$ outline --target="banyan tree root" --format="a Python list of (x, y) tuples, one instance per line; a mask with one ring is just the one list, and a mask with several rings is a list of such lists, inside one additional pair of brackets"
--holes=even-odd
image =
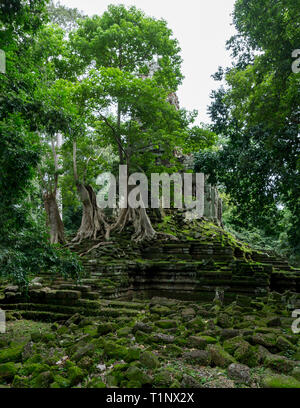
[(179, 240), (173, 235), (155, 231), (153, 227), (150, 219), (144, 207), (134, 208), (127, 207), (129, 208), (121, 209), (119, 216), (115, 224), (107, 228), (105, 236), (105, 240), (109, 240), (111, 232), (115, 231), (122, 232), (126, 226), (130, 223), (133, 225), (135, 232), (131, 238), (136, 242), (149, 241), (154, 239), (159, 236), (166, 238), (164, 239)]
[(78, 194), (82, 203), (83, 209), (81, 224), (76, 236), (71, 242), (78, 245), (85, 239), (89, 239), (96, 240), (98, 237), (105, 236), (106, 230), (108, 227), (105, 217), (101, 209), (97, 205), (96, 199), (96, 195), (91, 186), (82, 184), (83, 183), (77, 183), (77, 188)]
[(84, 252), (80, 253), (79, 257), (80, 256), (81, 257), (86, 255), (92, 251), (102, 246), (111, 245), (113, 244), (113, 242), (109, 242), (103, 241), (105, 242), (100, 242), (97, 244), (91, 247), (91, 248)]

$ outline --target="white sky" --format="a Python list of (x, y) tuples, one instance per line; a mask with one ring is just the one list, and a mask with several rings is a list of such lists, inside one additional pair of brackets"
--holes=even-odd
[(182, 71), (185, 78), (178, 92), (180, 106), (190, 110), (197, 109), (199, 113), (196, 123), (210, 121), (207, 112), (207, 107), (210, 103), (209, 95), (212, 89), (218, 88), (219, 84), (210, 77), (217, 71), (218, 66), (230, 66), (230, 54), (225, 48), (225, 43), (235, 32), (235, 28), (231, 25), (232, 19), (231, 15), (235, 0), (121, 0), (60, 0), (61, 4), (72, 8), (76, 8), (91, 16), (95, 14), (101, 15), (107, 8), (108, 4), (124, 4), (128, 6), (134, 5), (142, 10), (148, 15), (157, 18), (164, 18), (173, 32), (179, 43), (182, 50), (181, 55), (183, 59)]

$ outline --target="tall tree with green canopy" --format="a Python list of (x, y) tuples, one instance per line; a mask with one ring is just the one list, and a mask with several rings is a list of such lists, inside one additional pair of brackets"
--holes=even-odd
[[(136, 171), (150, 172), (154, 167), (155, 160), (154, 149), (163, 148), (166, 159), (175, 164), (173, 154), (175, 147), (183, 146), (185, 140), (195, 141), (200, 134), (195, 127), (192, 132), (187, 128), (195, 114), (189, 114), (184, 110), (177, 111), (167, 100), (169, 95), (175, 91), (182, 80), (180, 69), (181, 59), (177, 40), (172, 37), (172, 33), (164, 20), (158, 20), (145, 16), (143, 12), (133, 7), (128, 9), (123, 6), (109, 6), (107, 11), (100, 17), (96, 16), (84, 20), (79, 23), (79, 29), (70, 35), (72, 45), (83, 72), (87, 78), (80, 83), (80, 94), (87, 96), (82, 106), (88, 106), (94, 117), (94, 126), (116, 150), (119, 157), (119, 164), (126, 164), (128, 168), (128, 175)], [(113, 230), (122, 230), (128, 222), (133, 222), (135, 230), (134, 239), (141, 240), (155, 237), (157, 235), (144, 208), (134, 209), (129, 207), (121, 210), (118, 219), (114, 225), (106, 229), (106, 239)], [(76, 154), (76, 141), (74, 141), (74, 154)], [(95, 207), (93, 214), (98, 213)], [(91, 231), (90, 226), (86, 230)]]
[(235, 6), (233, 17), (238, 34), (229, 40), (227, 44), (234, 58), (233, 66), (224, 72), (221, 68), (215, 76), (217, 80), (224, 78), (227, 85), (212, 94), (213, 102), (209, 109), (215, 132), (226, 137), (228, 142), (217, 153), (203, 152), (199, 154), (196, 168), (211, 174), (211, 179), (225, 184), (227, 191), (236, 206), (238, 222), (242, 225), (259, 225), (267, 230), (275, 232), (280, 206), (287, 208), (291, 214), (291, 227), (288, 232), (290, 243), (296, 253), (300, 252), (300, 184), (299, 167), (300, 139), (299, 135), (300, 118), (299, 101), (300, 91), (299, 74), (292, 72), (292, 52), (300, 46), (300, 29), (299, 25), (300, 13), (299, 3), (292, 0), (263, 0), (259, 2), (252, 0), (237, 0)]
[(45, 62), (43, 53), (36, 54), (33, 58), (33, 47), (39, 34), (47, 21), (46, 1), (42, 0), (30, 1), (26, 0), (5, 0), (0, 3), (0, 48), (6, 53), (6, 74), (0, 74), (0, 179), (0, 274), (15, 281), (21, 285), (26, 284), (29, 275), (38, 273), (42, 270), (56, 270), (68, 274), (77, 274), (81, 268), (73, 256), (68, 252), (59, 250), (48, 244), (43, 226), (40, 222), (39, 201), (36, 197), (36, 189), (33, 182), (37, 166), (41, 157), (41, 145), (39, 135), (41, 128), (41, 122), (36, 120), (36, 114), (41, 102), (36, 96), (36, 91), (41, 85), (44, 78), (41, 72)]
[[(0, 74), (0, 126), (1, 130), (0, 145), (0, 169), (1, 177), (0, 224), (1, 228), (10, 223), (14, 222), (17, 211), (16, 206), (24, 195), (29, 182), (33, 176), (33, 172), (38, 160), (38, 138), (34, 131), (36, 130), (30, 119), (34, 110), (34, 103), (33, 94), (38, 78), (34, 63), (30, 57), (30, 48), (33, 43), (34, 39), (46, 18), (46, 0), (29, 1), (14, 0), (12, 1), (2, 1), (0, 5), (0, 48), (6, 53), (6, 74)], [(6, 234), (2, 232), (1, 236), (3, 240)]]
[[(91, 111), (96, 111), (95, 118), (98, 131), (105, 129), (104, 134), (108, 135), (108, 142), (113, 144), (117, 149), (120, 164), (127, 164), (133, 171), (134, 150), (139, 146), (134, 146), (133, 139), (140, 135), (140, 148), (149, 144), (149, 139), (154, 136), (154, 132), (150, 130), (163, 103), (165, 111), (170, 111), (171, 107), (166, 101), (168, 93), (175, 91), (181, 80), (179, 48), (176, 40), (171, 38), (172, 32), (166, 27), (166, 22), (146, 17), (143, 12), (133, 7), (127, 9), (123, 6), (109, 6), (107, 11), (100, 17), (96, 16), (81, 21), (79, 28), (76, 32), (70, 34), (71, 42), (84, 70), (93, 63), (97, 70), (89, 72), (88, 79), (82, 82), (81, 91), (88, 95), (88, 101)], [(94, 195), (89, 188), (85, 202), (89, 204), (89, 213), (94, 214), (86, 218), (86, 226), (81, 226), (79, 233), (81, 239), (84, 235), (83, 230), (89, 231), (87, 236), (96, 236), (101, 227)], [(148, 75), (151, 63), (156, 63), (159, 69), (154, 70), (152, 80), (143, 80), (142, 77)], [(149, 227), (149, 234), (154, 235), (150, 220), (144, 210), (143, 220)], [(159, 128), (162, 123), (161, 117), (157, 122), (156, 135), (161, 134), (162, 138), (167, 129)], [(86, 188), (79, 182), (77, 172), (74, 171), (80, 197)], [(76, 139), (74, 140), (74, 169), (76, 170)], [(91, 223), (97, 229), (92, 232), (90, 220), (96, 215), (96, 221)], [(120, 214), (120, 219), (127, 219), (126, 215)], [(157, 145), (158, 141), (154, 140), (153, 145)], [(163, 110), (159, 113), (163, 117)], [(84, 210), (83, 215), (88, 212)]]
[(52, 24), (56, 24), (62, 28), (67, 32), (74, 30), (78, 25), (77, 21), (80, 19), (85, 18), (85, 15), (76, 8), (70, 8), (63, 5), (58, 1), (57, 2), (51, 1), (47, 8), (48, 12), (49, 18)]
[(34, 93), (36, 111), (32, 118), (39, 132), (41, 147), (41, 159), (38, 168), (39, 179), (45, 208), (47, 216), (47, 223), (50, 233), (50, 243), (65, 243), (63, 225), (57, 201), (57, 197), (59, 190), (59, 177), (62, 165), (59, 150), (62, 144), (62, 133), (67, 131), (70, 118), (69, 112), (65, 107), (69, 105), (66, 99), (68, 96), (61, 85), (64, 81), (62, 77), (66, 76), (69, 68), (68, 59), (68, 52), (65, 37), (65, 32), (57, 26), (47, 25), (38, 33), (35, 43), (31, 46), (32, 58), (38, 61), (42, 59), (39, 69), (40, 73), (40, 82)]

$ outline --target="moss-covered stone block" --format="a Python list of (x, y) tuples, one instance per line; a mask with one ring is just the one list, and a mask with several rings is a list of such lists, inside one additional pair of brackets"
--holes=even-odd
[(286, 338), (282, 336), (277, 337), (276, 346), (280, 351), (295, 351), (296, 349), (296, 347)]
[(85, 375), (85, 371), (79, 367), (75, 365), (76, 364), (71, 361), (66, 361), (67, 376), (70, 382), (70, 386), (74, 386), (81, 382), (84, 379)]
[(134, 361), (139, 360), (141, 352), (141, 350), (139, 348), (135, 347), (129, 347), (127, 351), (127, 353), (125, 357), (124, 356), (124, 361), (127, 361), (125, 362), (130, 363)]
[(217, 339), (213, 337), (209, 336), (190, 336), (189, 341), (190, 339), (190, 344), (191, 346), (201, 350), (204, 350), (208, 344), (215, 344), (217, 343)]
[(30, 388), (30, 379), (27, 377), (23, 376), (15, 375), (11, 386), (13, 387), (11, 388)]
[(238, 336), (226, 340), (224, 341), (223, 346), (224, 350), (228, 352), (229, 354), (233, 355), (236, 349), (239, 347), (245, 346), (245, 347), (249, 345), (249, 344), (242, 336)]
[(117, 325), (114, 323), (110, 322), (106, 322), (98, 325), (97, 332), (100, 335), (105, 335), (116, 330)]
[(26, 364), (24, 365), (23, 366), (21, 370), (21, 374), (28, 376), (29, 375), (33, 375), (35, 376), (39, 374), (39, 373), (46, 372), (50, 370), (50, 366), (44, 363), (32, 363), (27, 360)]
[(154, 376), (154, 383), (156, 387), (165, 388), (170, 387), (174, 380), (174, 377), (172, 373), (168, 370), (164, 368), (157, 371)]
[(211, 356), (210, 352), (203, 350), (192, 350), (187, 352), (183, 353), (183, 358), (187, 363), (200, 365), (201, 366), (209, 366), (211, 362)]
[(206, 350), (210, 353), (211, 357), (211, 362), (213, 366), (215, 366), (223, 368), (227, 368), (230, 364), (235, 363), (236, 363), (236, 360), (229, 353), (225, 351), (223, 347), (217, 344), (215, 345), (208, 345)]
[(206, 325), (204, 321), (201, 317), (197, 317), (187, 322), (186, 326), (188, 327), (186, 328), (192, 329), (197, 332), (201, 332), (201, 331), (205, 330)]
[(150, 384), (152, 384), (153, 380), (150, 376), (141, 369), (135, 366), (132, 366), (128, 368), (129, 369), (125, 372), (125, 376), (129, 379), (127, 380), (139, 382), (143, 385)]
[(267, 375), (262, 378), (261, 383), (261, 387), (264, 388), (300, 388), (300, 381), (299, 381), (293, 377), (289, 376), (281, 375)]
[(88, 382), (87, 387), (88, 388), (106, 388), (106, 384), (99, 378), (93, 378), (92, 380)]
[(30, 387), (33, 388), (48, 388), (53, 381), (53, 374), (50, 372), (52, 371), (48, 371), (40, 373), (33, 378), (30, 383)]
[(20, 344), (22, 345), (11, 346), (7, 348), (0, 350), (0, 365), (1, 363), (10, 362), (17, 362), (21, 361), (22, 357), (23, 347), (24, 349), (24, 344)]
[(180, 357), (183, 353), (182, 348), (175, 344), (167, 344), (163, 350), (162, 349), (163, 354), (168, 355), (166, 356), (176, 357)]
[(71, 383), (71, 381), (67, 378), (66, 378), (61, 375), (58, 374), (54, 375), (53, 381), (50, 386), (50, 388), (66, 388), (70, 387)]
[(175, 320), (170, 320), (164, 319), (166, 320), (161, 320), (154, 322), (156, 323), (154, 324), (160, 328), (165, 329), (176, 328), (177, 326), (177, 321)]
[(80, 346), (72, 356), (72, 360), (76, 362), (77, 362), (83, 358), (81, 357), (88, 356), (92, 356), (95, 349), (95, 345), (90, 343), (89, 343), (82, 346)]
[(216, 322), (218, 326), (224, 329), (226, 328), (230, 328), (232, 325), (232, 320), (230, 316), (226, 313), (220, 313), (217, 317)]
[(12, 380), (20, 367), (20, 365), (19, 364), (15, 364), (12, 362), (6, 362), (8, 363), (0, 364), (0, 380), (4, 379), (5, 380)]
[(130, 336), (132, 332), (132, 328), (130, 327), (123, 327), (117, 330), (117, 336), (120, 337), (126, 337)]
[(160, 366), (160, 363), (157, 356), (153, 353), (149, 351), (145, 351), (145, 352), (141, 354), (140, 359), (141, 364), (145, 367), (150, 369), (154, 369)]
[(124, 359), (127, 354), (127, 348), (114, 342), (109, 340), (110, 341), (105, 341), (104, 346), (104, 351), (107, 356), (110, 357), (117, 359)]
[(291, 372), (295, 366), (296, 363), (294, 361), (290, 360), (283, 356), (271, 354), (267, 355), (264, 361), (264, 366), (280, 373), (284, 373), (286, 374)]

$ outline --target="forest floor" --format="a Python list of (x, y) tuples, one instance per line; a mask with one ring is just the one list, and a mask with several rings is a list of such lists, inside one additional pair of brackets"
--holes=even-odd
[[(36, 322), (22, 319), (7, 321), (6, 334), (0, 334), (0, 386), (18, 388), (102, 388), (106, 387), (205, 388), (300, 388), (300, 335), (292, 333), (291, 326), (292, 322), (291, 313), (282, 305), (283, 297), (274, 293), (259, 301), (240, 296), (238, 301), (225, 306), (173, 300), (155, 297), (150, 300), (120, 301), (107, 301), (112, 313), (104, 317), (85, 317), (75, 313), (68, 321), (58, 323)], [(121, 315), (112, 312), (123, 310)]]

